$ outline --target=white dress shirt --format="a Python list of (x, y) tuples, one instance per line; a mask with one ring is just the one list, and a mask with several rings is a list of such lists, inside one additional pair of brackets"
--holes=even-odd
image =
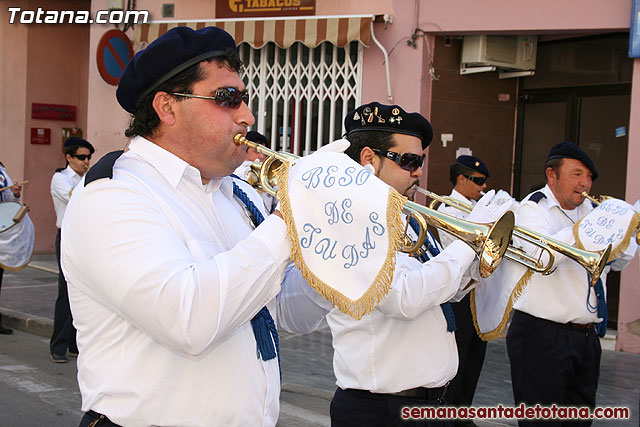
[[(440, 304), (448, 301), (463, 291), (459, 291), (463, 274), (475, 258), (474, 252), (463, 242), (457, 241), (424, 264), (404, 253), (397, 253), (394, 277), (388, 296), (370, 313), (358, 321), (332, 307), (329, 303), (313, 291), (307, 293), (299, 287), (293, 290), (284, 285), (282, 294), (296, 294), (298, 305), (304, 307), (308, 313), (314, 312), (319, 320), (328, 311), (327, 319), (333, 336), (334, 359), (333, 366), (338, 386), (343, 389), (360, 389), (378, 393), (391, 393), (418, 387), (434, 388), (444, 386), (455, 376), (458, 366), (458, 356), (454, 333), (447, 331), (447, 325)], [(320, 323), (308, 321), (307, 326), (312, 328)], [(298, 324), (300, 334), (313, 330), (305, 330)], [(431, 244), (438, 245), (434, 239)]]
[[(278, 418), (280, 382), (277, 358), (265, 362), (259, 359), (250, 319), (278, 294), (290, 253), (285, 223), (272, 215), (253, 231), (242, 205), (232, 194), (232, 178), (215, 179), (203, 186), (199, 171), (169, 152), (141, 137), (137, 137), (130, 143), (130, 149), (115, 162), (112, 179), (101, 179), (76, 188), (65, 215), (62, 242), (62, 266), (67, 281), (79, 348), (78, 375), (83, 411), (93, 410), (124, 426), (274, 426)], [(235, 180), (254, 201), (258, 195), (246, 183)]]
[[(476, 287), (478, 282), (482, 280), (482, 278), (479, 273), (479, 260), (476, 258), (464, 275), (462, 281), (464, 283), (468, 283), (472, 280), (474, 280), (465, 293), (459, 294), (450, 301), (452, 302), (458, 302), (472, 289)], [(456, 218), (465, 219), (469, 214), (452, 206), (441, 203), (438, 207), (438, 211), (446, 213)], [(448, 247), (452, 242), (458, 240), (455, 236), (445, 231), (439, 231), (440, 242), (444, 248)], [(454, 188), (449, 196), (452, 198), (474, 207), (477, 202), (464, 196), (456, 190)]]
[[(438, 207), (438, 211), (446, 213), (457, 218), (464, 219), (468, 214), (454, 207), (441, 203)], [(458, 200), (467, 204), (471, 206), (475, 206), (476, 201), (467, 198), (457, 191), (458, 190), (453, 189), (449, 197)], [(446, 248), (450, 243), (457, 239), (456, 237), (444, 231), (440, 231), (439, 234), (441, 245)]]
[(68, 204), (73, 190), (83, 177), (79, 175), (68, 164), (65, 169), (60, 172), (54, 173), (51, 182), (51, 193), (57, 218), (56, 221), (56, 227), (61, 228), (66, 208)]
[[(560, 323), (572, 322), (579, 324), (597, 323), (601, 321), (597, 315), (597, 301), (594, 290), (590, 287), (586, 270), (577, 263), (554, 251), (555, 260), (554, 265), (555, 271), (549, 275), (534, 274), (524, 291), (514, 305), (514, 308), (537, 317)], [(586, 200), (574, 210), (563, 210), (549, 187), (545, 186), (541, 191), (546, 196), (537, 203), (529, 200), (533, 193), (527, 196), (522, 202), (516, 213), (516, 224), (527, 228), (570, 245), (575, 245), (575, 239), (573, 235), (573, 224), (593, 210), (590, 200)], [(633, 241), (625, 253), (610, 266), (606, 267), (601, 277), (606, 292), (606, 275), (610, 269), (623, 270), (635, 254), (636, 246)], [(538, 255), (536, 248), (529, 244), (516, 239), (514, 244), (524, 247), (529, 253)], [(589, 302), (590, 309), (587, 304), (587, 297)]]
[[(9, 187), (13, 185), (13, 183), (9, 176), (4, 167), (0, 165), (0, 188), (5, 187)], [(12, 201), (16, 199), (10, 187), (0, 192), (0, 202), (5, 201)]]

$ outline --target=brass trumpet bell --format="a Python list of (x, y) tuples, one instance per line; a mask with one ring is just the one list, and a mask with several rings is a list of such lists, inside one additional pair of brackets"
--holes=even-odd
[(470, 246), (478, 256), (480, 261), (479, 272), (481, 277), (485, 278), (492, 274), (501, 262), (510, 242), (515, 220), (513, 213), (509, 211), (493, 223), (483, 224), (466, 221), (413, 202), (407, 201), (404, 205), (405, 214), (416, 220), (420, 226), (420, 231), (417, 241), (412, 244), (406, 244), (402, 251), (414, 255), (419, 254), (426, 238), (428, 224), (450, 233)]
[(247, 139), (240, 133), (234, 136), (233, 140), (236, 145), (244, 145), (268, 156), (262, 163), (258, 162), (254, 162), (251, 166), (251, 171), (248, 182), (257, 189), (266, 192), (275, 197), (277, 192), (277, 184), (275, 176), (275, 172), (283, 162), (297, 159), (300, 156), (290, 153), (285, 153), (277, 152)]
[[(555, 259), (553, 251), (557, 252), (577, 262), (587, 271), (591, 278), (592, 286), (597, 282), (605, 267), (611, 251), (611, 245), (601, 251), (589, 251), (579, 249), (524, 227), (515, 226), (513, 230), (513, 236), (528, 242), (541, 250), (537, 257), (529, 254), (521, 247), (509, 246), (505, 256), (506, 258), (519, 263), (536, 272), (546, 275), (550, 274), (554, 271), (553, 266)], [(429, 207), (433, 208), (439, 203), (444, 203), (468, 214), (472, 209), (470, 205), (448, 196), (440, 196), (427, 190), (418, 188), (418, 191), (432, 199)], [(546, 263), (541, 262), (545, 252), (548, 258)]]

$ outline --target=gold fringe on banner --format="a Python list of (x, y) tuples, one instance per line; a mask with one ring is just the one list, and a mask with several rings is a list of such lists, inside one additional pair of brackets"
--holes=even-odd
[[(636, 212), (633, 216), (624, 237), (618, 246), (612, 249), (608, 261), (608, 263), (618, 258), (628, 247), (630, 243), (631, 237), (637, 233), (640, 227), (640, 214)], [(585, 250), (585, 248), (579, 237), (579, 226), (582, 220), (573, 225), (573, 234), (576, 242), (576, 246), (578, 249)]]
[(477, 320), (475, 300), (475, 289), (471, 290), (470, 302), (474, 326), (479, 337), (485, 341), (489, 341), (498, 338), (506, 326), (508, 320), (514, 304), (521, 295), (534, 273), (532, 269), (528, 269), (520, 279), (511, 293), (500, 324), (493, 330), (485, 333), (481, 332)]
[(401, 249), (404, 232), (401, 215), (406, 198), (391, 187), (389, 191), (387, 210), (388, 248), (387, 256), (381, 268), (373, 282), (364, 294), (358, 300), (352, 300), (319, 279), (309, 268), (303, 259), (297, 231), (291, 208), (288, 186), (290, 163), (286, 162), (275, 171), (278, 186), (277, 193), (280, 203), (280, 210), (285, 221), (292, 248), (291, 257), (303, 276), (314, 289), (340, 311), (358, 320), (372, 311), (377, 304), (388, 294), (393, 278), (395, 267), (395, 254)]

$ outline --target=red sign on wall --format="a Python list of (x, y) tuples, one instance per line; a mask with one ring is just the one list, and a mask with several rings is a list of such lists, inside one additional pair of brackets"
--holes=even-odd
[(31, 128), (31, 144), (51, 144), (51, 130), (48, 128)]
[(31, 118), (34, 119), (52, 120), (69, 121), (76, 121), (76, 106), (70, 105), (47, 104), (39, 103), (32, 103), (32, 111)]
[(310, 16), (315, 15), (315, 0), (216, 0), (216, 18), (232, 18), (255, 17), (301, 16)]

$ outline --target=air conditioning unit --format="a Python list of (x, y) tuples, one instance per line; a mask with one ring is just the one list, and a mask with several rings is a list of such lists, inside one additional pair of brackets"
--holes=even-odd
[(537, 36), (498, 36), (482, 35), (480, 36), (464, 36), (462, 48), (461, 69), (461, 74), (483, 71), (492, 71), (498, 68), (509, 71), (531, 71), (535, 69), (536, 59)]

